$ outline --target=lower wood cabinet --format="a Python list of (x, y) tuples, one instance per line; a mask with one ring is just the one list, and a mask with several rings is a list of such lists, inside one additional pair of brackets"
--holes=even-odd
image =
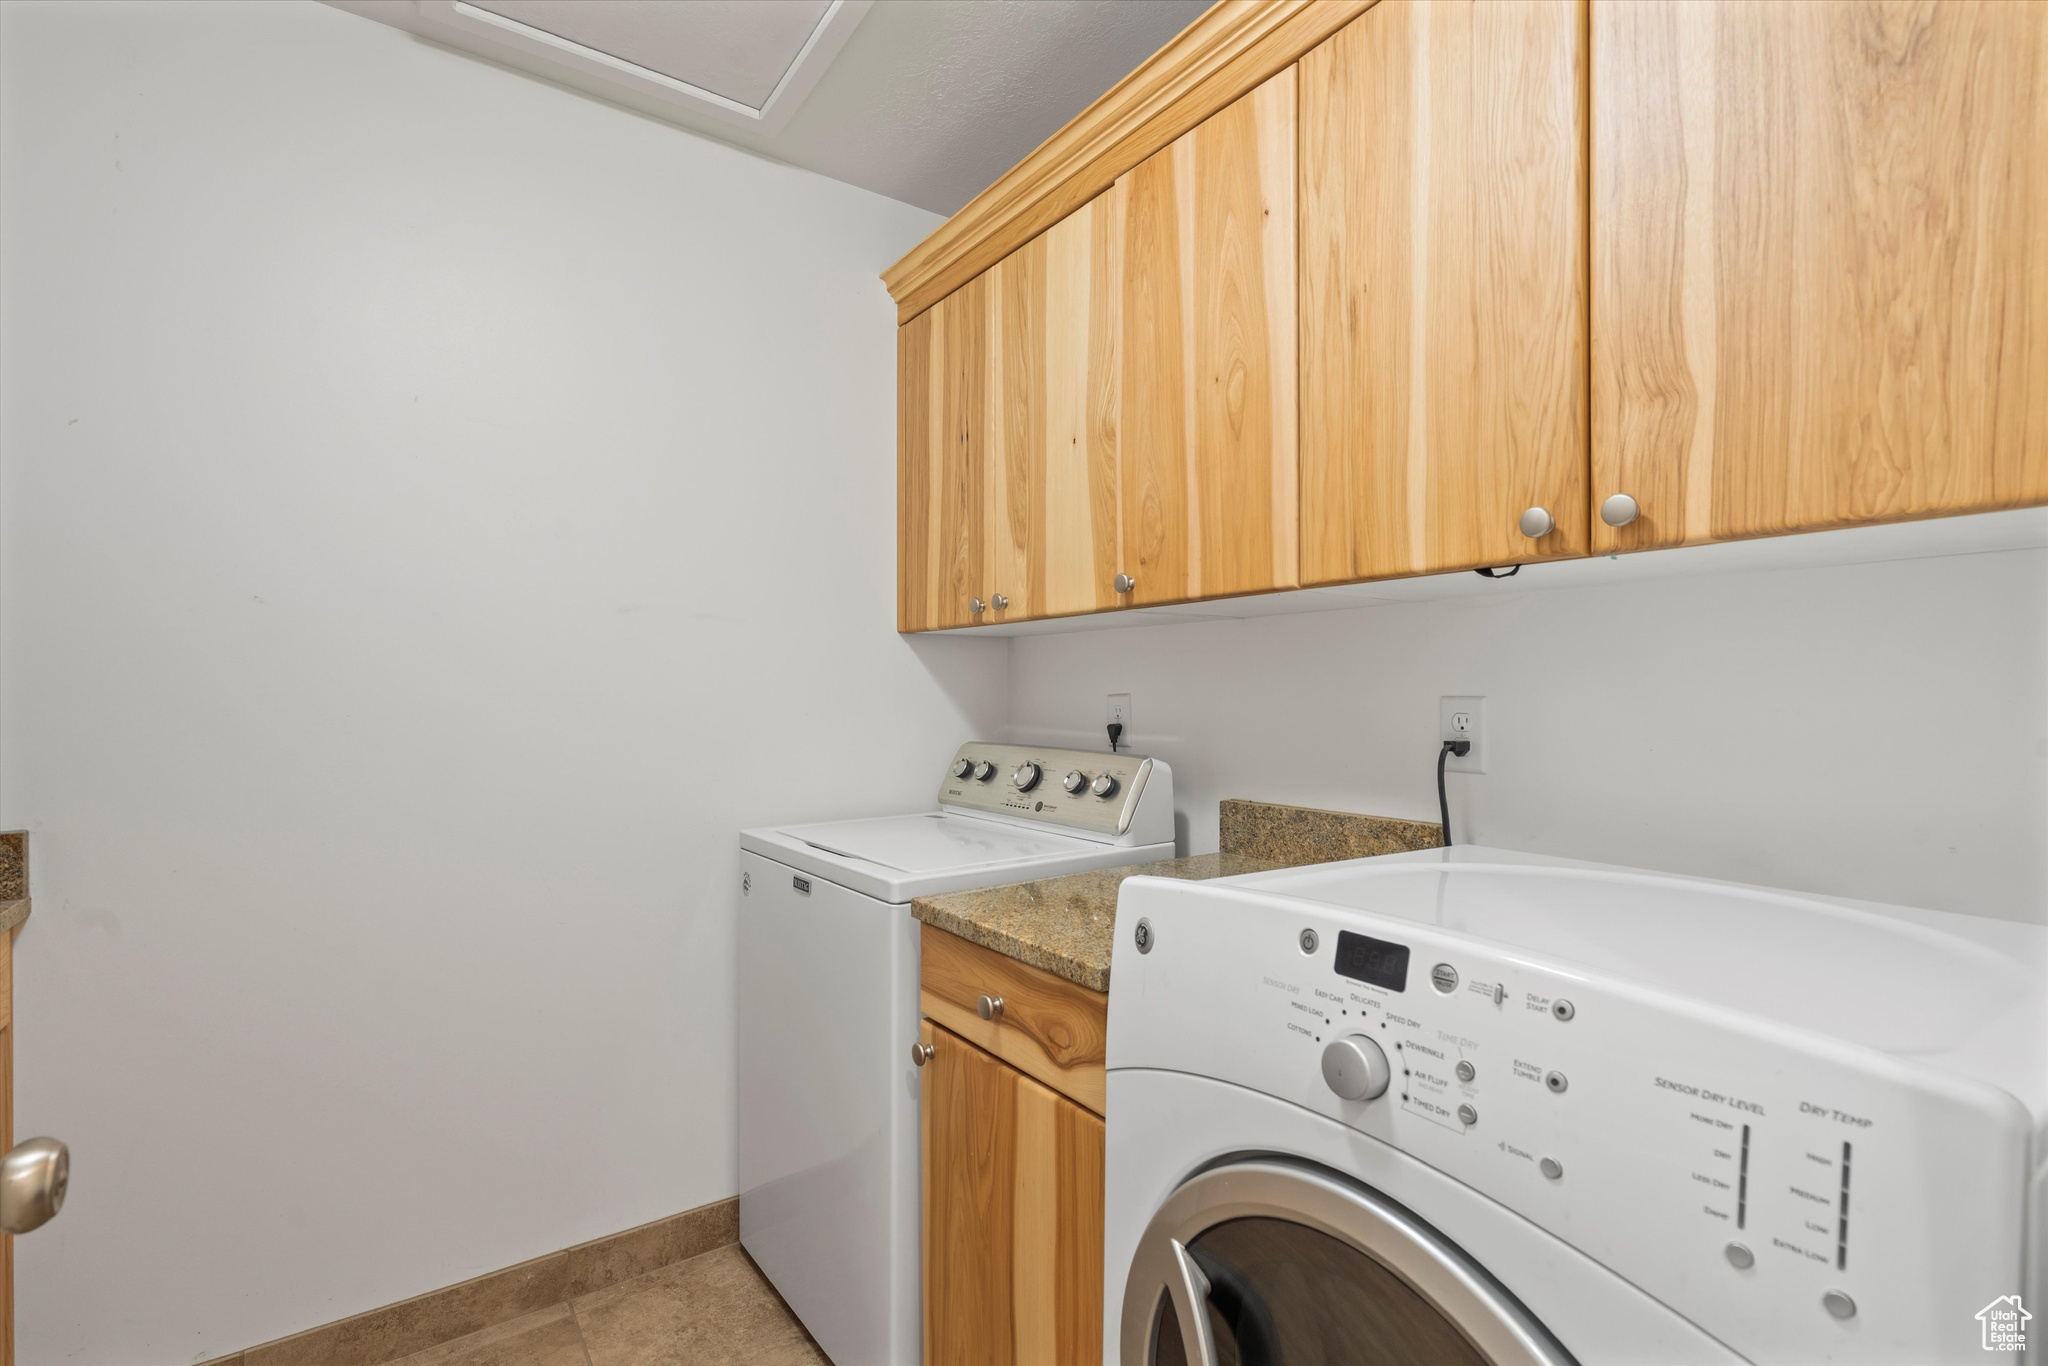
[(1104, 1120), (927, 1019), (920, 1038), (931, 1051), (923, 1069), (922, 1147), (924, 1358), (928, 1366), (1033, 1366), (1038, 1362), (1073, 1366), (1101, 1361), (1104, 1145)]
[(924, 1355), (927, 1366), (1082, 1366), (1100, 1361), (1103, 1329), (1104, 1137), (1103, 1107), (1107, 996), (927, 925), (921, 927), (922, 1156)]

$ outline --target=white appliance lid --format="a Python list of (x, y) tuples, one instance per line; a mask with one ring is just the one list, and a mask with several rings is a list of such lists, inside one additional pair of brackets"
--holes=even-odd
[(2032, 1013), (2040, 1008), (2037, 958), (2046, 939), (2036, 927), (1998, 925), (1973, 934), (1967, 917), (1876, 907), (1755, 887), (1465, 846), (1232, 878), (1248, 888), (1428, 924), (1632, 981), (1899, 1054), (1933, 1054), (1953, 1048), (2010, 1010)]
[(885, 867), (909, 875), (937, 874), (1055, 857), (1100, 847), (1093, 842), (949, 813), (918, 814), (780, 827), (778, 833), (820, 851)]

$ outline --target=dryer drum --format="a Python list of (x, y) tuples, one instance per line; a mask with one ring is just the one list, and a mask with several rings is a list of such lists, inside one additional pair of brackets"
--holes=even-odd
[(1511, 1295), (1459, 1249), (1401, 1206), (1360, 1184), (1310, 1164), (1263, 1158), (1212, 1169), (1181, 1185), (1156, 1214), (1136, 1252), (1124, 1299), (1121, 1358), (1131, 1366), (1284, 1366), (1346, 1360), (1431, 1362), (1451, 1366), (1565, 1366), (1573, 1359)]

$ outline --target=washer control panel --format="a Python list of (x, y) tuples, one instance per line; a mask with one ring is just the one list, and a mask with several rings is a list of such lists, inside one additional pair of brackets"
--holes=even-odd
[(1138, 878), (1123, 884), (1118, 926), (1146, 921), (1150, 943), (1142, 954), (1117, 938), (1107, 1065), (1184, 1071), (1248, 1087), (1321, 1113), (1423, 1161), (1530, 1219), (1756, 1362), (1946, 1361), (1975, 1346), (1978, 1308), (2022, 1286), (2030, 1121), (2017, 1100), (1985, 1083), (1418, 923), (1229, 887)]
[(939, 804), (1076, 829), (1107, 836), (1127, 834), (1155, 764), (1148, 756), (971, 742), (962, 745), (948, 766), (938, 797)]

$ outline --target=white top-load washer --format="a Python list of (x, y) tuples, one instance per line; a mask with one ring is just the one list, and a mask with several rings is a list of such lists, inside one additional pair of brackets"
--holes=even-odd
[(1174, 856), (1172, 775), (1167, 763), (1143, 756), (971, 742), (958, 750), (939, 787), (937, 810), (908, 815), (742, 831), (738, 953), (738, 1158), (741, 1242), (837, 1366), (907, 1366), (921, 1358), (918, 1086), (910, 1052), (918, 1037), (919, 930), (907, 907), (912, 898)]
[(1123, 883), (1117, 916), (1107, 1050), (1106, 1360), (1132, 1366), (1164, 1362), (1923, 1363), (1975, 1360), (2021, 1305), (2048, 1303), (2048, 929), (1463, 846), (1196, 883), (1136, 878)]

